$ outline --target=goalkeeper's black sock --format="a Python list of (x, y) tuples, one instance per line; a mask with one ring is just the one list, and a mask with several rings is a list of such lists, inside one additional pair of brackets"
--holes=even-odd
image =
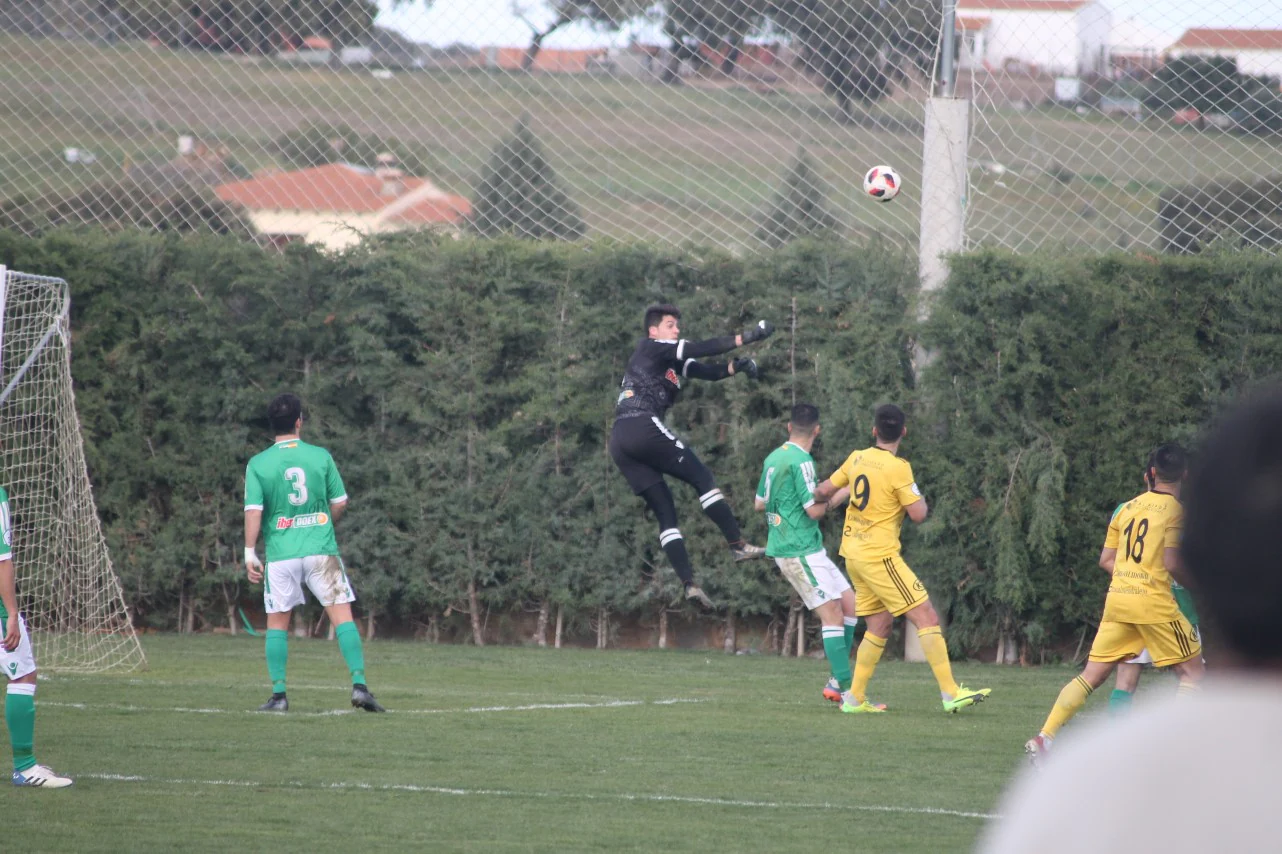
[(661, 545), (675, 571), (685, 586), (693, 585), (693, 571), (683, 537), (678, 529), (673, 528), (661, 532), (660, 537)]
[(728, 544), (732, 547), (739, 547), (743, 545), (743, 539), (740, 526), (732, 510), (728, 504), (721, 496), (720, 491), (716, 490), (716, 497), (704, 506), (704, 512), (720, 529)]

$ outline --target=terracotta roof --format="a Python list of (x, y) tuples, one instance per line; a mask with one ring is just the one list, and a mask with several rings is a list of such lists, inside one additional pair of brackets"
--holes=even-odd
[(408, 224), (424, 224), (457, 223), (470, 216), (472, 210), (469, 200), (459, 196), (449, 196), (443, 199), (426, 199), (403, 210), (391, 214), (383, 218), (385, 221)]
[(1227, 49), (1234, 50), (1269, 50), (1282, 51), (1282, 29), (1224, 29), (1194, 28), (1186, 31), (1171, 47), (1180, 48)]
[(956, 22), (956, 29), (960, 31), (977, 31), (982, 30), (988, 26), (991, 22), (991, 18), (985, 17), (981, 17), (958, 15), (955, 20)]
[(1071, 12), (1091, 4), (1092, 0), (958, 0), (957, 7), (958, 12), (969, 11), (1025, 11), (1048, 12)]
[(415, 177), (399, 177), (400, 189), (396, 196), (383, 193), (385, 180), (370, 170), (345, 164), (329, 164), (323, 166), (269, 175), (223, 184), (215, 188), (216, 196), (225, 201), (238, 203), (251, 210), (300, 210), (304, 211), (382, 214), (388, 219), (406, 223), (425, 223), (456, 222), (471, 212), (471, 206), (467, 199), (442, 192), (426, 179)]

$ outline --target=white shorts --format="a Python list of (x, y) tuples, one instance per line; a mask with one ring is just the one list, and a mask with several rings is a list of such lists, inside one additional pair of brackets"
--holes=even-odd
[[(20, 635), (20, 641), (18, 647), (12, 652), (5, 651), (0, 645), (0, 665), (7, 679), (14, 680), (30, 674), (36, 670), (36, 666), (31, 643), (25, 620), (19, 615)], [(4, 630), (0, 628), (0, 636)]]
[(267, 613), (288, 612), (305, 602), (303, 588), (304, 582), (319, 602), (325, 607), (353, 602), (355, 597), (341, 560), (338, 556), (324, 555), (316, 555), (271, 562), (266, 565), (264, 596)]
[(775, 558), (775, 562), (783, 575), (800, 596), (808, 609), (813, 610), (828, 601), (840, 601), (843, 592), (852, 588), (844, 574), (824, 551), (803, 557)]
[(1152, 664), (1152, 658), (1147, 648), (1145, 648), (1136, 656), (1122, 663), (1128, 664), (1147, 665)]

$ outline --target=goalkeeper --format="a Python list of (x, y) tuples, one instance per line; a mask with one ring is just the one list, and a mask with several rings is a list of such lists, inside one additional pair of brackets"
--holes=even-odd
[(640, 495), (658, 519), (660, 544), (683, 583), (687, 599), (706, 612), (714, 609), (711, 601), (694, 580), (692, 567), (677, 520), (674, 499), (663, 477), (670, 474), (696, 488), (704, 511), (720, 528), (736, 561), (765, 556), (765, 549), (745, 542), (738, 521), (715, 482), (714, 476), (695, 454), (664, 425), (663, 417), (678, 397), (684, 379), (721, 380), (741, 372), (755, 379), (758, 375), (757, 363), (749, 358), (737, 358), (726, 363), (710, 364), (697, 361), (771, 336), (775, 327), (763, 320), (740, 335), (694, 341), (679, 338), (680, 311), (673, 305), (655, 305), (646, 309), (643, 325), (648, 335), (638, 343), (626, 367), (609, 442), (609, 453), (636, 495)]
[[(301, 401), (295, 394), (279, 394), (268, 407), (268, 417), (275, 436), (275, 445), (252, 458), (247, 467), (245, 489), (245, 565), (251, 583), (263, 581), (267, 615), (266, 658), (274, 693), (259, 711), (285, 712), (289, 709), (286, 693), (287, 633), (292, 608), (304, 604), (304, 584), (325, 608), (352, 679), (351, 705), (373, 713), (385, 711), (366, 686), (362, 642), (349, 605), (355, 598), (338, 551), (334, 527), (347, 508), (348, 497), (332, 456), (324, 449), (301, 441)], [(254, 548), (265, 516), (269, 522), (263, 531), (267, 564), (265, 569)]]

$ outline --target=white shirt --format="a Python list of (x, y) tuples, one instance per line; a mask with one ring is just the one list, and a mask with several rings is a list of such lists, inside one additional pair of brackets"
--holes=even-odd
[(1095, 854), (1151, 852), (1193, 854), (1282, 851), (1282, 676), (1269, 674), (1253, 678), (1207, 678), (1199, 695), (1139, 704), (1125, 717), (1097, 722), (1055, 744), (1042, 768), (1025, 771), (1007, 794), (979, 849), (990, 854)]

